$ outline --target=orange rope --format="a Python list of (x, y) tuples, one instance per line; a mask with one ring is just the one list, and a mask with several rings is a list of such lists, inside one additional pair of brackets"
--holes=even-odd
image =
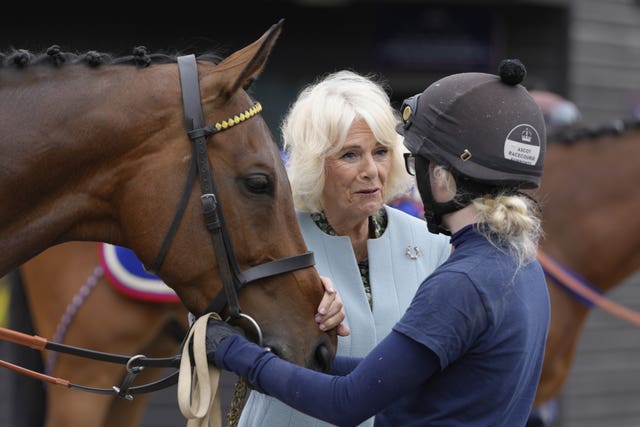
[(57, 385), (63, 386), (68, 388), (70, 385), (70, 381), (50, 376), (10, 363), (0, 359), (0, 367), (4, 367), (24, 375), (47, 382), (52, 384)]
[[(0, 340), (3, 340), (24, 346), (27, 346), (37, 350), (44, 350), (47, 343), (47, 339), (34, 335), (30, 335), (26, 334), (6, 328), (0, 326)], [(70, 381), (46, 375), (11, 363), (0, 359), (0, 366), (31, 377), (56, 385), (68, 387), (70, 386)]]
[(544, 269), (548, 271), (564, 285), (570, 289), (602, 309), (637, 326), (640, 326), (640, 313), (633, 311), (610, 300), (594, 291), (579, 281), (565, 271), (561, 266), (542, 251), (538, 251), (538, 258)]
[(6, 328), (0, 326), (0, 339), (24, 346), (27, 346), (37, 350), (44, 350), (47, 343), (47, 339), (34, 335), (32, 336)]

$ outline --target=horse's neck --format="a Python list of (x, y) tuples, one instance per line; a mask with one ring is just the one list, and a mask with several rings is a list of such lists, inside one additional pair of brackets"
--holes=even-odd
[(632, 131), (620, 136), (581, 141), (568, 146), (549, 145), (543, 176), (542, 200), (545, 233), (547, 237), (546, 249), (590, 282), (606, 292), (619, 283), (640, 267), (640, 218), (637, 214), (640, 209), (640, 194), (637, 190), (637, 184), (640, 180), (640, 170), (637, 166), (637, 160), (640, 156), (640, 131)]
[[(127, 133), (134, 124), (128, 124), (122, 106), (127, 106), (124, 85), (108, 84), (104, 73), (96, 73), (90, 77), (78, 78), (79, 82), (65, 76), (63, 72), (53, 72), (48, 85), (41, 79), (13, 89), (13, 96), (1, 97), (0, 112), (5, 119), (0, 139), (3, 155), (0, 161), (0, 198), (6, 202), (0, 214), (0, 275), (49, 246), (59, 242), (64, 233), (83, 221), (100, 222), (115, 216), (109, 209), (110, 194), (119, 184), (119, 159), (134, 147), (134, 143), (145, 138), (139, 135), (134, 138)], [(98, 234), (88, 239), (105, 240)], [(106, 104), (105, 98), (119, 99)], [(3, 87), (1, 92), (8, 93), (9, 88)], [(80, 72), (70, 68), (69, 74)]]

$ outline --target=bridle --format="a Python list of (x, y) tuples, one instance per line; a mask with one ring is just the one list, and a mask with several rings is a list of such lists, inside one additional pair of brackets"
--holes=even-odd
[(192, 188), (196, 178), (196, 171), (200, 181), (202, 206), (205, 224), (210, 234), (219, 269), (224, 291), (219, 293), (204, 311), (220, 313), (226, 304), (230, 318), (249, 317), (241, 313), (237, 293), (240, 288), (253, 281), (276, 275), (310, 267), (315, 264), (313, 253), (309, 252), (275, 260), (240, 271), (221, 207), (211, 171), (206, 144), (207, 138), (230, 128), (259, 114), (262, 108), (259, 103), (232, 118), (205, 127), (202, 110), (197, 65), (194, 54), (178, 57), (186, 129), (192, 144), (192, 156), (189, 171), (181, 199), (175, 215), (158, 253), (150, 268), (151, 271), (159, 271), (185, 209)]
[[(262, 346), (262, 333), (258, 324), (253, 318), (241, 312), (237, 294), (239, 289), (251, 282), (268, 277), (314, 266), (314, 257), (312, 251), (267, 262), (241, 271), (238, 265), (211, 172), (207, 149), (207, 138), (230, 128), (259, 114), (262, 108), (259, 103), (229, 119), (205, 126), (201, 102), (197, 63), (194, 54), (177, 57), (178, 62), (186, 129), (192, 145), (192, 156), (188, 174), (176, 213), (149, 271), (154, 272), (159, 271), (183, 215), (196, 178), (200, 179), (201, 197), (205, 225), (210, 234), (224, 291), (220, 291), (204, 312), (220, 313), (227, 306), (228, 320), (242, 318), (248, 320), (256, 330), (258, 344)], [(109, 389), (89, 387), (71, 383), (66, 380), (46, 375), (0, 360), (0, 365), (49, 383), (101, 394), (115, 394), (131, 400), (134, 394), (150, 392), (171, 386), (177, 382), (177, 371), (153, 383), (132, 387), (133, 380), (146, 367), (165, 367), (180, 368), (180, 355), (164, 358), (149, 358), (143, 355), (127, 356), (96, 351), (48, 341), (41, 337), (27, 335), (0, 327), (0, 338), (12, 342), (39, 350), (50, 350), (102, 361), (126, 365), (127, 374), (120, 386)]]

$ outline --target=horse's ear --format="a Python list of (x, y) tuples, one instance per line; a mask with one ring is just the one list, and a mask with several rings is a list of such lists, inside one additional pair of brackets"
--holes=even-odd
[(221, 85), (221, 90), (219, 95), (228, 98), (239, 89), (244, 87), (255, 79), (262, 71), (273, 47), (281, 31), (285, 19), (281, 19), (280, 21), (269, 28), (258, 40), (238, 51), (230, 55), (215, 67), (215, 72), (203, 78), (203, 83), (205, 86), (209, 77), (213, 77), (217, 85)]

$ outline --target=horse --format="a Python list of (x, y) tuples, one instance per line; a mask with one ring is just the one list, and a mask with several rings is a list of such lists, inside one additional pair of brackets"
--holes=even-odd
[[(134, 296), (121, 290), (112, 283), (115, 279), (109, 275), (99, 244), (92, 242), (67, 242), (48, 249), (22, 265), (19, 270), (20, 281), (25, 291), (35, 333), (56, 341), (99, 351), (130, 355), (142, 354), (151, 357), (162, 357), (177, 354), (182, 340), (188, 328), (188, 311), (173, 293), (157, 293), (146, 298), (141, 294)], [(133, 400), (123, 399), (114, 394), (110, 396), (91, 394), (80, 396), (78, 392), (58, 387), (48, 387), (45, 392), (46, 408), (38, 408), (33, 400), (30, 405), (33, 411), (41, 410), (47, 427), (85, 425), (134, 427), (140, 425), (150, 393), (137, 394)], [(122, 366), (95, 360), (84, 360), (80, 364), (76, 356), (46, 351), (42, 353), (42, 369), (46, 374), (105, 389), (122, 383), (126, 373)], [(150, 383), (161, 378), (164, 373), (162, 369), (145, 369), (136, 377), (136, 383)], [(77, 404), (80, 397), (83, 404)]]
[[(636, 272), (640, 266), (640, 219), (637, 214), (640, 210), (640, 194), (637, 190), (640, 174), (637, 161), (640, 157), (640, 122), (630, 119), (595, 127), (569, 127), (550, 134), (540, 188), (533, 193), (541, 205), (544, 235), (540, 243), (541, 254), (562, 266), (571, 274), (594, 286), (600, 294), (605, 294)], [(571, 370), (580, 335), (590, 310), (584, 299), (578, 298), (551, 275), (546, 275), (551, 303), (551, 321), (541, 376), (534, 404), (535, 408), (551, 400), (559, 394)]]
[[(272, 134), (260, 115), (261, 105), (253, 101), (246, 90), (262, 71), (283, 25), (281, 20), (255, 41), (221, 60), (215, 55), (185, 55), (149, 54), (144, 47), (136, 47), (132, 55), (122, 57), (91, 51), (84, 54), (65, 53), (57, 45), (38, 55), (21, 49), (0, 56), (0, 116), (4, 124), (0, 136), (0, 196), (6, 203), (0, 214), (0, 277), (52, 246), (71, 241), (100, 241), (129, 248), (176, 293), (187, 310), (197, 316), (213, 310), (245, 327), (246, 333), (285, 359), (313, 369), (327, 370), (338, 343), (335, 331), (321, 332), (313, 318), (324, 289), (297, 224), (288, 178)], [(63, 425), (74, 426), (70, 418)], [(204, 117), (213, 123), (205, 126)]]

